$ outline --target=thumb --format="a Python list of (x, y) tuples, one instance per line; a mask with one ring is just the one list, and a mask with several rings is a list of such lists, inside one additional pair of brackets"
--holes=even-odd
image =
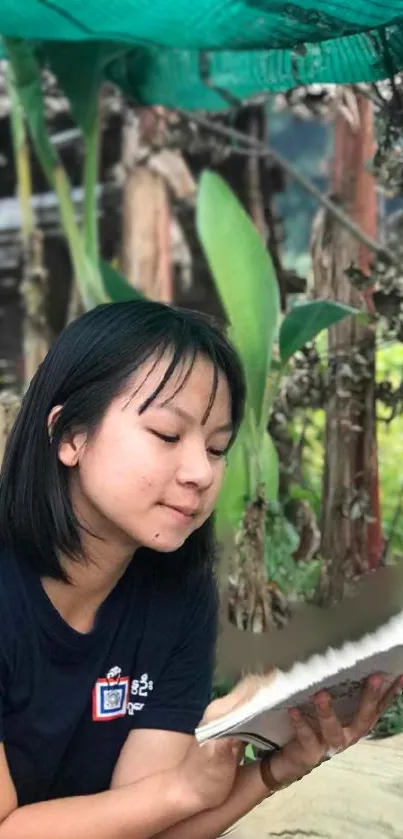
[(228, 760), (235, 760), (239, 761), (242, 755), (244, 748), (244, 744), (238, 738), (226, 737), (224, 738), (219, 738), (205, 742), (200, 747), (206, 750), (205, 755), (216, 762), (228, 762)]
[(201, 723), (210, 722), (234, 710), (239, 706), (246, 702), (254, 696), (261, 686), (267, 686), (275, 677), (278, 671), (274, 668), (263, 675), (251, 674), (243, 678), (228, 694), (213, 701), (207, 706), (203, 717)]

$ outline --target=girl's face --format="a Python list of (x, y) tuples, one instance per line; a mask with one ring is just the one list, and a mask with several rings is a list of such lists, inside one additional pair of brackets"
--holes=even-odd
[(92, 533), (125, 546), (130, 552), (144, 545), (164, 553), (178, 549), (191, 533), (202, 525), (213, 511), (222, 480), (225, 463), (225, 452), (231, 438), (231, 405), (229, 388), (224, 375), (219, 375), (215, 400), (206, 420), (205, 416), (213, 389), (214, 371), (210, 362), (200, 357), (196, 361), (186, 384), (175, 394), (184, 372), (174, 375), (163, 390), (143, 413), (139, 413), (140, 407), (161, 381), (166, 368), (166, 361), (150, 362), (127, 386), (124, 392), (111, 403), (96, 432), (90, 435), (82, 432), (72, 434), (60, 444), (59, 459), (70, 468), (72, 502), (80, 523)]

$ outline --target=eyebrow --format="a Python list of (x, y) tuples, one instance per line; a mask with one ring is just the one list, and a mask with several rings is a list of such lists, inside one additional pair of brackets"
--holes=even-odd
[[(195, 423), (197, 419), (185, 410), (173, 405), (166, 403), (161, 404), (154, 404), (155, 408), (168, 410), (174, 413), (183, 419)], [(216, 428), (213, 433), (224, 433), (233, 432), (233, 427), (232, 423), (227, 423)]]

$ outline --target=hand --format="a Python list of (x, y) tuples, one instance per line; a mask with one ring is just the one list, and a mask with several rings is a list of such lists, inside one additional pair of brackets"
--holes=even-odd
[(232, 738), (225, 738), (209, 741), (201, 745), (194, 740), (177, 768), (180, 778), (182, 793), (191, 804), (195, 812), (220, 806), (226, 799), (231, 792), (240, 760), (242, 750), (239, 743)]
[(330, 695), (325, 691), (321, 691), (314, 698), (319, 726), (319, 733), (316, 733), (298, 709), (291, 709), (289, 713), (296, 736), (280, 751), (270, 759), (270, 770), (274, 780), (280, 784), (285, 785), (299, 779), (321, 763), (328, 753), (343, 751), (367, 735), (387, 708), (403, 688), (403, 677), (399, 677), (385, 693), (385, 679), (381, 676), (371, 676), (365, 684), (359, 708), (351, 725), (344, 728), (333, 711)]
[[(180, 775), (183, 794), (190, 800), (195, 802), (194, 806), (196, 811), (200, 811), (220, 806), (226, 800), (232, 789), (239, 764), (244, 751), (244, 745), (236, 738), (224, 738), (217, 740), (212, 740), (200, 745), (194, 739), (178, 768)], [(201, 723), (209, 722), (231, 711), (247, 698), (246, 692), (251, 690), (250, 684), (242, 683), (227, 695), (210, 703), (206, 710)]]

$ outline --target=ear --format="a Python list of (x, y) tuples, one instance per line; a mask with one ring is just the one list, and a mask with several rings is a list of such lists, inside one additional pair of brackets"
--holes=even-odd
[(53, 432), (53, 428), (58, 416), (59, 416), (63, 406), (62, 405), (58, 405), (53, 407), (48, 416), (47, 423), (48, 434), (50, 442), (52, 440)]
[[(66, 432), (63, 436), (58, 449), (58, 455), (59, 459), (65, 466), (72, 467), (76, 466), (79, 461), (79, 456), (85, 442), (86, 436), (83, 432)], [(48, 417), (48, 429), (49, 439), (52, 440), (52, 431), (54, 424), (62, 409), (63, 405), (56, 405), (51, 411)]]

